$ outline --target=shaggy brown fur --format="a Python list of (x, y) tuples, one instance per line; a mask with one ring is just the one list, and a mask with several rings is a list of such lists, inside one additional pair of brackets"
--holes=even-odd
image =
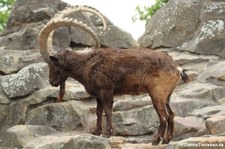
[(189, 79), (185, 72), (177, 69), (177, 66), (170, 56), (162, 52), (150, 50), (151, 49), (117, 49), (107, 48), (109, 49), (100, 48), (98, 49), (94, 49), (87, 52), (76, 52), (68, 50), (61, 50), (55, 55), (49, 58), (53, 61), (49, 63), (48, 62), (50, 70), (50, 81), (51, 85), (56, 86), (60, 85), (60, 96), (58, 101), (62, 100), (65, 90), (65, 82), (68, 77), (73, 78), (83, 84), (88, 93), (96, 97), (97, 103), (97, 127), (94, 134), (99, 135), (102, 133), (102, 114), (104, 109), (107, 120), (107, 128), (106, 135), (109, 136), (112, 134), (112, 121), (111, 121), (113, 102), (113, 95), (120, 94), (139, 94), (148, 93), (152, 100), (153, 105), (159, 115), (160, 123), (158, 132), (155, 136), (153, 142), (154, 145), (158, 144), (163, 137), (163, 143), (168, 143), (172, 139), (174, 126), (174, 114), (169, 104), (171, 94), (179, 82), (181, 75), (185, 82)]

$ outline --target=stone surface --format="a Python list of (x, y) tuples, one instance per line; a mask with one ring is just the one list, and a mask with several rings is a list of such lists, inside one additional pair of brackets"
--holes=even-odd
[(79, 101), (68, 101), (70, 102), (54, 103), (49, 104), (41, 106), (40, 106), (30, 111), (27, 115), (27, 117), (25, 123), (31, 125), (44, 125), (53, 127), (57, 129), (58, 130), (65, 131), (79, 129), (85, 129), (88, 122), (88, 115), (90, 112), (90, 106), (91, 105), (87, 106), (88, 105)]
[(37, 125), (18, 125), (9, 129), (5, 132), (5, 136), (1, 142), (0, 143), (0, 147), (3, 148), (3, 147), (10, 148), (21, 148), (28, 149), (32, 148), (41, 149), (48, 149), (52, 148), (65, 149), (74, 148), (85, 149), (89, 148), (98, 149), (111, 149), (108, 139), (96, 136), (94, 136), (90, 134), (86, 134), (78, 132), (63, 133), (59, 132), (52, 128), (47, 126)]
[(149, 134), (153, 133), (158, 126), (158, 121), (159, 123), (158, 116), (155, 111), (155, 110), (152, 105), (150, 106), (146, 106), (142, 108), (130, 110), (128, 111), (117, 111), (113, 112), (113, 116), (112, 118), (114, 131), (114, 135), (121, 135), (123, 136), (132, 135), (130, 136), (137, 135)]
[(185, 84), (182, 85), (176, 88), (175, 92), (178, 92), (179, 95), (184, 98), (192, 98), (205, 100), (212, 101), (216, 102), (223, 97), (224, 97), (225, 91), (225, 90), (222, 86), (218, 86), (214, 84), (208, 83), (201, 83), (197, 81), (195, 81)]
[(224, 105), (211, 106), (205, 107), (201, 109), (192, 110), (194, 111), (188, 114), (190, 116), (200, 117), (204, 119), (205, 119), (216, 116), (221, 116), (225, 115), (225, 105), (223, 104)]
[(5, 136), (1, 139), (4, 139), (0, 142), (0, 146), (12, 148), (23, 148), (28, 143), (32, 140), (41, 136), (49, 135), (57, 132), (56, 130), (52, 128), (47, 126), (33, 125), (18, 125), (13, 127), (12, 127), (7, 130), (4, 135)]
[(199, 21), (200, 5), (200, 1), (192, 0), (178, 1), (180, 0), (171, 0), (161, 9), (154, 14), (148, 22), (146, 26), (146, 29), (144, 33), (138, 40), (138, 43), (139, 41), (141, 47), (157, 48), (160, 47), (175, 47), (179, 45), (184, 40), (188, 37), (192, 35), (197, 29), (200, 23)]
[(217, 55), (223, 57), (224, 53), (224, 38), (223, 34), (225, 33), (225, 29), (224, 21), (223, 17), (225, 13), (225, 4), (223, 0), (219, 2), (207, 0), (208, 1), (202, 1), (201, 8), (201, 12), (198, 18), (202, 21), (201, 22), (198, 29), (191, 38), (188, 39), (184, 42), (183, 42), (179, 48), (180, 49), (202, 54), (210, 54)]
[[(39, 50), (25, 50), (27, 51), (21, 50), (4, 50), (4, 48), (0, 49), (0, 55), (4, 55), (0, 57), (0, 73), (5, 75), (6, 74), (10, 74), (18, 72), (19, 70), (32, 63), (39, 62), (42, 60), (40, 56)], [(15, 45), (11, 45), (11, 46), (16, 47)]]
[(206, 128), (204, 122), (201, 118), (189, 117), (175, 117), (175, 122), (174, 137), (174, 141), (180, 140), (191, 137), (195, 137), (199, 136), (207, 134), (206, 133)]
[(1, 83), (2, 88), (4, 92), (8, 97), (12, 98), (21, 97), (31, 94), (35, 91), (40, 90), (38, 89), (42, 88), (48, 84), (48, 78), (47, 74), (48, 70), (47, 64), (43, 63), (35, 63), (37, 64), (32, 64), (26, 67), (21, 70), (16, 74), (8, 75), (3, 77)]
[(76, 132), (74, 133), (60, 133), (56, 135), (52, 136), (46, 136), (36, 139), (35, 139), (31, 142), (28, 143), (25, 147), (25, 149), (35, 148), (38, 149), (55, 149), (53, 148), (62, 149), (73, 149), (71, 148), (80, 149), (111, 149), (110, 143), (109, 143), (108, 139), (101, 137), (96, 136), (89, 134), (84, 134), (80, 133), (76, 134)]
[(206, 121), (206, 126), (210, 134), (215, 135), (221, 134), (225, 132), (225, 116), (216, 116), (214, 117), (208, 118)]
[(222, 86), (224, 86), (225, 84), (225, 68), (224, 70), (225, 62), (223, 61), (219, 61), (214, 64), (209, 65), (197, 78), (198, 81), (203, 82), (207, 82)]

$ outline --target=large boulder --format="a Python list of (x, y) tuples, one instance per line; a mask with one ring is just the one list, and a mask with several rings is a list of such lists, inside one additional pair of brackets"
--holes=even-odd
[(2, 77), (1, 84), (3, 90), (6, 95), (11, 98), (21, 97), (29, 95), (38, 90), (48, 85), (48, 68), (47, 64), (43, 63), (36, 63), (28, 66), (19, 71), (17, 74), (5, 75), (7, 76)]
[(53, 134), (57, 132), (56, 130), (50, 127), (46, 126), (36, 125), (37, 126), (29, 125), (18, 125), (13, 127), (12, 127), (7, 130), (4, 134), (4, 136), (1, 142), (0, 143), (0, 148), (4, 147), (15, 148), (22, 148), (28, 143), (32, 140), (41, 136), (43, 136)]
[(14, 148), (23, 149), (21, 148), (28, 149), (34, 148), (37, 149), (49, 149), (53, 148), (62, 149), (71, 149), (69, 148), (85, 149), (89, 148), (94, 149), (109, 149), (111, 148), (108, 139), (96, 136), (90, 134), (86, 134), (78, 132), (73, 132), (63, 133), (56, 130), (55, 129), (48, 126), (38, 125), (18, 125), (8, 129), (4, 134), (5, 137), (3, 139), (0, 143), (0, 148)]
[(25, 124), (32, 125), (43, 125), (50, 126), (63, 131), (67, 130), (85, 129), (87, 126), (88, 122), (88, 118), (92, 104), (88, 106), (88, 104), (85, 104), (79, 101), (68, 101), (70, 102), (66, 102), (54, 104), (54, 103), (41, 106), (38, 107), (30, 111), (27, 115), (26, 121)]
[(199, 10), (200, 5), (200, 1), (198, 0), (187, 0), (183, 1), (177, 0), (170, 0), (167, 4), (154, 14), (148, 22), (146, 26), (146, 29), (144, 33), (138, 40), (138, 43), (139, 41), (141, 47), (157, 48), (158, 47), (175, 47), (179, 45), (184, 40), (189, 36), (193, 34), (197, 29), (200, 23), (199, 20), (200, 8)]
[[(6, 74), (10, 74), (18, 72), (21, 69), (30, 64), (35, 62), (39, 62), (42, 60), (40, 54), (40, 52), (36, 50), (29, 50), (23, 51), (25, 50), (5, 50), (4, 48), (0, 48), (0, 55), (2, 55), (0, 58), (0, 73), (5, 75)], [(14, 46), (15, 48), (15, 45), (11, 45)]]
[(225, 25), (224, 21), (225, 7), (225, 2), (221, 0), (217, 1), (209, 0), (187, 0), (183, 1), (177, 0), (170, 0), (167, 4), (158, 11), (151, 17), (146, 26), (146, 30), (142, 36), (138, 40), (141, 47), (157, 48), (160, 47), (170, 47), (175, 48), (179, 50), (192, 52), (202, 54), (210, 54), (219, 56), (224, 57), (224, 51), (225, 41), (224, 43), (225, 37), (223, 36), (225, 33)]
[(225, 2), (223, 1), (218, 1), (204, 0), (206, 1), (202, 1), (202, 3), (199, 8), (201, 9), (201, 13), (200, 14), (199, 19), (201, 22), (198, 28), (191, 38), (187, 39), (184, 43), (182, 43), (178, 49), (182, 50), (186, 50), (192, 52), (203, 54), (210, 54), (217, 55), (223, 57), (224, 57), (224, 48), (225, 44), (224, 41), (225, 39), (223, 35), (225, 34), (225, 28), (224, 17), (223, 17), (225, 13)]
[(207, 82), (215, 84), (222, 86), (224, 86), (225, 84), (225, 62), (223, 61), (217, 61), (213, 62), (214, 63), (208, 65), (204, 71), (200, 74), (199, 75), (197, 78), (198, 81), (205, 83)]

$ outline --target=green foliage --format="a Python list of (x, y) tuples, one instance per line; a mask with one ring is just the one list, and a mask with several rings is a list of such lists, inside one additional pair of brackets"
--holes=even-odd
[(170, 0), (154, 0), (156, 1), (154, 5), (150, 6), (144, 6), (143, 8), (139, 6), (136, 7), (137, 14), (136, 15), (132, 17), (132, 19), (134, 22), (138, 19), (142, 20), (143, 21), (147, 22), (152, 15), (163, 6)]
[(6, 26), (7, 21), (11, 10), (12, 8), (12, 4), (13, 4), (15, 0), (0, 0), (0, 32), (2, 32)]

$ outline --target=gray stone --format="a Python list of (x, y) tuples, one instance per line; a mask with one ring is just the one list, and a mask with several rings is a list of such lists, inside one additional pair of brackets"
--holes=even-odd
[(137, 135), (150, 134), (154, 132), (158, 126), (159, 123), (158, 116), (155, 111), (155, 110), (152, 105), (151, 106), (147, 106), (142, 108), (135, 109), (127, 111), (119, 111), (113, 112), (112, 121), (113, 121), (114, 135), (120, 135), (124, 136), (131, 135)]
[(108, 31), (103, 31), (103, 36), (100, 36), (101, 42), (102, 40), (101, 44), (104, 46), (115, 48), (133, 48), (137, 46), (137, 44), (135, 40), (133, 39), (131, 34), (124, 31), (125, 30), (120, 29), (117, 27), (113, 25), (109, 25), (108, 29), (106, 30)]
[(194, 110), (196, 109), (200, 109), (204, 107), (211, 106), (215, 105), (215, 104), (209, 101), (203, 101), (199, 99), (190, 99), (179, 97), (175, 98), (171, 98), (171, 107), (176, 116), (186, 117), (184, 116), (186, 116)]
[(174, 122), (175, 120), (174, 133), (174, 141), (185, 139), (191, 137), (195, 137), (203, 135), (207, 134), (206, 133), (206, 128), (204, 122), (201, 118), (189, 117), (175, 117)]
[(195, 81), (189, 83), (181, 85), (182, 86), (177, 87), (176, 92), (178, 92), (179, 95), (184, 98), (195, 98), (205, 100), (211, 101), (218, 102), (218, 100), (225, 96), (225, 91), (224, 87), (215, 85), (210, 83), (202, 83)]
[(96, 136), (90, 134), (86, 134), (78, 132), (79, 133), (74, 132), (70, 133), (60, 133), (53, 135), (45, 136), (35, 139), (27, 144), (25, 147), (25, 149), (35, 148), (36, 149), (56, 149), (54, 148), (61, 149), (73, 149), (71, 148), (78, 149), (111, 149), (111, 147), (108, 139), (102, 137)]
[(215, 117), (208, 118), (206, 121), (206, 126), (210, 134), (215, 135), (221, 134), (225, 132), (225, 116), (213, 116)]
[(10, 117), (9, 126), (7, 127), (11, 126), (20, 125), (18, 124), (23, 124), (25, 123), (25, 119), (27, 115), (28, 106), (29, 106), (27, 102), (24, 100), (19, 100), (21, 101), (17, 101), (13, 103), (11, 103), (10, 108), (9, 119)]
[(225, 13), (225, 5), (224, 1), (216, 2), (208, 0), (204, 1), (202, 1), (201, 8), (201, 12), (199, 18), (201, 22), (198, 28), (192, 37), (187, 40), (181, 44), (181, 45), (178, 49), (197, 53), (201, 54), (205, 54), (209, 55), (210, 54), (217, 55), (223, 57), (224, 53), (224, 45), (225, 47), (224, 41), (224, 37), (223, 35), (225, 32), (224, 18), (223, 17)]
[(49, 19), (54, 16), (54, 15), (57, 11), (61, 10), (66, 7), (66, 3), (61, 1), (62, 0), (51, 0), (47, 1), (43, 0), (17, 0), (14, 4), (14, 6), (10, 15), (9, 20), (7, 26), (8, 29), (10, 29), (14, 27), (18, 27), (22, 28), (22, 24), (26, 23), (26, 24), (34, 22), (38, 22), (42, 20)]
[(225, 84), (225, 63), (224, 61), (220, 61), (216, 63), (208, 66), (197, 78), (198, 81), (205, 83), (205, 82), (212, 83), (217, 85), (224, 86)]
[(157, 48), (158, 47), (175, 47), (179, 45), (184, 40), (189, 36), (191, 36), (197, 29), (199, 25), (200, 1), (198, 0), (187, 0), (183, 1), (177, 0), (170, 0), (167, 4), (158, 11), (151, 17), (146, 26), (146, 29), (144, 33), (138, 40), (138, 43), (139, 41), (141, 47)]
[(67, 130), (85, 129), (87, 125), (88, 121), (88, 116), (90, 112), (90, 109), (91, 105), (87, 106), (89, 105), (87, 103), (83, 103), (79, 101), (68, 101), (70, 102), (54, 103), (49, 104), (41, 106), (40, 106), (30, 111), (27, 115), (26, 122), (25, 124), (34, 125), (44, 125), (51, 126), (57, 129), (58, 130), (66, 131)]
[(115, 111), (125, 111), (133, 109), (140, 108), (145, 106), (150, 105), (152, 104), (151, 97), (150, 99), (149, 95), (144, 94), (146, 95), (140, 95), (136, 96), (126, 95), (115, 97), (114, 98), (115, 104), (114, 102), (113, 109)]
[(47, 64), (43, 63), (35, 63), (37, 64), (32, 64), (26, 67), (21, 70), (16, 74), (8, 75), (3, 77), (1, 83), (2, 88), (6, 95), (11, 98), (22, 97), (30, 94), (42, 88), (48, 84), (48, 78), (47, 74), (48, 70)]
[(192, 110), (194, 111), (188, 114), (190, 116), (200, 117), (204, 119), (205, 119), (216, 116), (221, 116), (225, 114), (225, 105), (223, 104), (224, 105), (211, 106), (205, 107), (201, 109)]
[(0, 143), (0, 148), (4, 147), (15, 148), (23, 148), (32, 140), (41, 136), (43, 136), (53, 134), (57, 132), (56, 130), (52, 128), (47, 126), (43, 126), (37, 125), (36, 126), (32, 125), (19, 125), (12, 127), (7, 130), (4, 134), (3, 140)]
[[(0, 58), (0, 73), (3, 74), (9, 74), (17, 72), (24, 67), (32, 63), (39, 62), (41, 61), (40, 52), (36, 50), (28, 50), (24, 51), (20, 50), (4, 50), (4, 48), (0, 48), (0, 55), (2, 55)], [(14, 47), (17, 47), (13, 45), (11, 45)]]
[(38, 40), (37, 38), (39, 33), (41, 23), (30, 23), (32, 24), (27, 24), (26, 27), (24, 27), (17, 31), (13, 32), (9, 34), (7, 34), (0, 36), (0, 47), (4, 46), (6, 50), (23, 50), (32, 49), (36, 49), (38, 48), (37, 44)]

